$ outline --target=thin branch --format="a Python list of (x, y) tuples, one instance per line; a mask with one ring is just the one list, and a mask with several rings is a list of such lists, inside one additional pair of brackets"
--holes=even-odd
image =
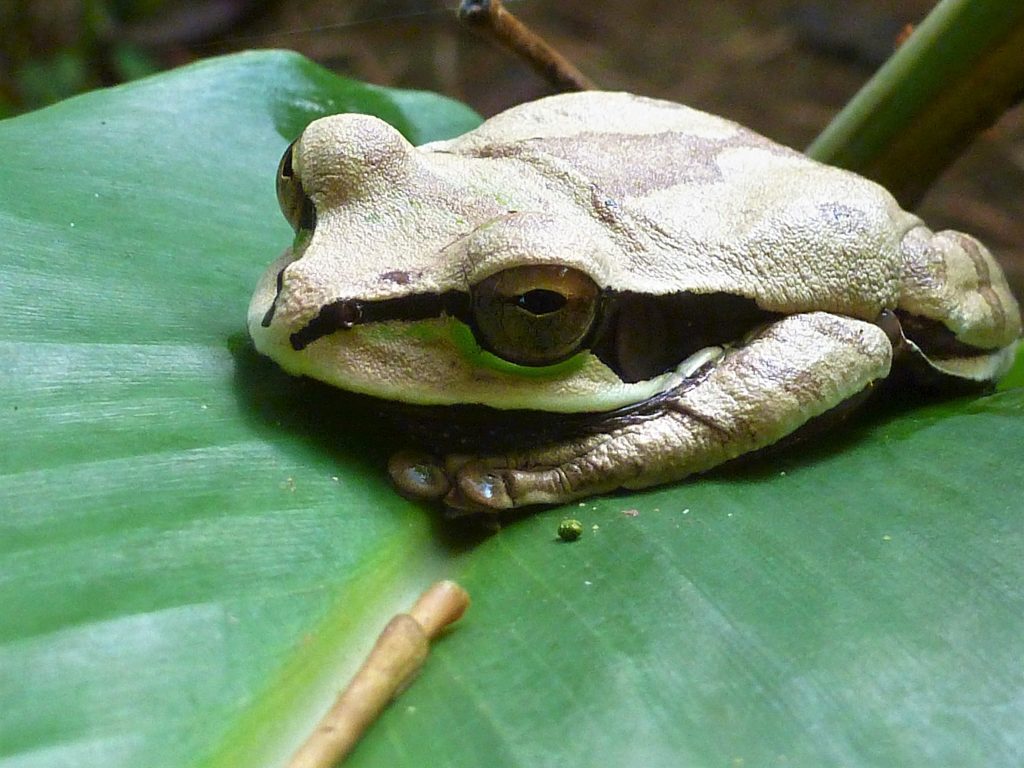
[(596, 89), (595, 84), (549, 44), (506, 9), (500, 0), (462, 0), (458, 13), (461, 21), (481, 35), (506, 48), (524, 60), (559, 91), (579, 91)]

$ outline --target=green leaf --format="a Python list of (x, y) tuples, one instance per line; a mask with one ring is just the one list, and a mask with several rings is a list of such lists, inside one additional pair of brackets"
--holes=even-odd
[[(0, 329), (0, 606), (0, 768), (280, 765), (363, 655), (387, 618), (436, 577), (456, 577), (476, 601), (457, 629), (438, 643), (421, 677), (373, 729), (353, 757), (353, 765), (693, 765), (1019, 765), (1024, 754), (1021, 693), (1024, 688), (1024, 531), (1018, 501), (1023, 488), (1024, 390), (871, 416), (825, 441), (654, 492), (610, 497), (525, 518), (488, 539), (459, 536), (434, 513), (396, 497), (383, 478), (388, 449), (371, 409), (319, 386), (291, 379), (252, 352), (243, 332), (246, 303), (257, 276), (291, 238), (274, 200), (273, 173), (282, 150), (310, 118), (350, 108), (383, 115), (418, 142), (459, 132), (476, 122), (469, 110), (435, 97), (369, 88), (334, 77), (293, 54), (259, 53), (214, 60), (0, 123), (5, 184), (0, 191), (0, 291), (5, 321)], [(584, 536), (572, 544), (557, 541), (557, 523), (568, 515), (584, 520)]]
[(856, 430), (841, 443), (657, 492), (597, 501), (572, 510), (588, 531), (580, 541), (565, 545), (554, 538), (561, 511), (547, 512), (488, 541), (467, 560), (459, 580), (478, 600), (465, 625), (438, 648), (419, 682), (388, 712), (352, 765), (406, 765), (408, 755), (429, 755), (424, 764), (441, 764), (444, 754), (460, 765), (769, 766), (852, 766), (1019, 765), (1024, 754), (1020, 693), (1024, 688), (1024, 559), (1019, 494), (1024, 485), (1024, 390), (979, 400), (943, 405)]
[(295, 384), (247, 347), (243, 318), (254, 281), (292, 237), (274, 199), (274, 169), (287, 143), (315, 116), (349, 109), (381, 114), (417, 142), (459, 133), (479, 122), (471, 110), (435, 96), (373, 88), (337, 78), (294, 54), (259, 53), (214, 60), (0, 123), (4, 185), (0, 197), (0, 299), (5, 313), (0, 335), (0, 606), (0, 765), (179, 766), (213, 750), (233, 720), (252, 708), (283, 668), (293, 669), (292, 678), (271, 693), (278, 697), (311, 678), (295, 660), (311, 657), (321, 625), (344, 637), (382, 619), (379, 596), (417, 590), (437, 556), (426, 513), (395, 496), (356, 440), (333, 435), (347, 453), (341, 460), (296, 427), (281, 401)]

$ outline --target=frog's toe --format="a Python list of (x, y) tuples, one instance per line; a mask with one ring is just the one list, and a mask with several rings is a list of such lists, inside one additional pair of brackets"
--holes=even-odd
[(472, 508), (482, 511), (496, 511), (531, 505), (560, 503), (572, 498), (573, 494), (567, 489), (565, 474), (557, 467), (533, 467), (527, 470), (497, 467), (480, 461), (468, 464), (459, 471), (446, 501), (450, 505)]
[(478, 461), (465, 464), (455, 475), (452, 487), (445, 499), (446, 507), (469, 512), (493, 512), (513, 508), (516, 504), (506, 476), (512, 471), (492, 467)]
[(388, 462), (388, 472), (396, 489), (405, 497), (420, 500), (433, 500), (443, 498), (451, 490), (451, 483), (443, 465), (432, 455), (417, 451), (402, 451), (393, 455)]

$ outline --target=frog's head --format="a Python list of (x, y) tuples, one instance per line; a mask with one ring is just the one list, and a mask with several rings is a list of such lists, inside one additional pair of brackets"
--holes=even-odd
[(475, 403), (501, 408), (568, 412), (608, 410), (647, 399), (678, 384), (695, 362), (645, 361), (654, 344), (636, 343), (637, 335), (658, 339), (657, 317), (638, 305), (637, 296), (615, 271), (622, 262), (600, 218), (573, 199), (537, 204), (537, 180), (511, 164), (412, 147), (396, 130), (374, 117), (341, 114), (314, 122), (286, 152), (278, 168), (278, 195), (282, 210), (296, 232), (294, 244), (264, 273), (249, 308), (249, 329), (257, 348), (291, 371), (346, 389), (408, 403), (445, 405)]

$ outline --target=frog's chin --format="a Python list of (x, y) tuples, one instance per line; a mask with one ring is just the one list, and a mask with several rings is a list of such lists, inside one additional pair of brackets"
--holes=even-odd
[(663, 412), (671, 400), (703, 380), (723, 353), (721, 347), (711, 347), (694, 354), (672, 371), (657, 378), (661, 387), (648, 398), (610, 410), (563, 413), (534, 409), (503, 409), (481, 404), (425, 405), (374, 398), (381, 416), (391, 421), (406, 447), (422, 448), (436, 454), (446, 454), (455, 452), (486, 453), (513, 451), (588, 435), (603, 433), (649, 419)]
[(410, 345), (398, 345), (392, 356), (384, 347), (370, 355), (355, 354), (343, 358), (348, 351), (339, 343), (297, 355), (283, 354), (271, 355), (290, 373), (308, 376), (344, 390), (416, 406), (447, 406), (476, 405), (500, 411), (538, 411), (556, 419), (582, 413), (609, 412), (644, 402), (676, 387), (702, 366), (721, 355), (721, 347), (700, 350), (672, 369), (645, 380), (624, 381), (595, 355), (586, 352), (575, 367), (565, 370), (531, 370), (516, 366), (515, 370), (474, 365), (455, 355), (443, 356), (442, 351), (422, 359), (413, 357), (417, 350)]

